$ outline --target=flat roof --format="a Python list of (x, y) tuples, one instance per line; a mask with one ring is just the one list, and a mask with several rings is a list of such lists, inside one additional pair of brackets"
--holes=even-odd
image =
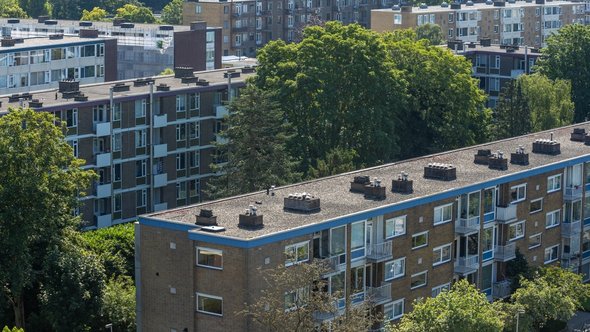
[[(440, 12), (461, 11), (468, 11), (488, 9), (518, 8), (527, 7), (550, 6), (555, 6), (579, 4), (584, 5), (584, 2), (562, 1), (548, 1), (544, 4), (537, 4), (533, 2), (518, 1), (514, 3), (505, 2), (505, 6), (499, 7), (493, 6), (492, 4), (480, 3), (474, 3), (473, 6), (468, 6), (464, 4), (461, 5), (461, 9), (451, 9), (450, 4), (448, 7), (434, 6), (429, 6), (426, 8), (412, 7), (411, 13), (415, 13), (419, 14), (428, 13)], [(409, 13), (411, 12), (402, 12), (399, 10), (395, 11), (390, 8), (386, 8), (384, 9), (373, 9), (372, 11), (384, 12), (401, 13)]]
[[(477, 44), (473, 47), (468, 47), (467, 42), (463, 51), (457, 51), (457, 54), (463, 54), (473, 52), (487, 52), (491, 53), (512, 54), (525, 55), (525, 47), (521, 46), (517, 49), (512, 46), (508, 47), (514, 51), (508, 52), (506, 47), (498, 45), (484, 46)], [(529, 47), (528, 46), (527, 55), (537, 56), (541, 56), (541, 53), (540, 49)]]
[(0, 53), (5, 53), (17, 51), (22, 50), (27, 50), (36, 48), (57, 47), (61, 45), (82, 44), (92, 44), (96, 43), (100, 41), (111, 40), (116, 40), (116, 38), (112, 37), (85, 38), (81, 38), (77, 36), (63, 36), (63, 38), (57, 39), (51, 39), (48, 37), (39, 37), (23, 38), (23, 43), (17, 43), (13, 46), (0, 46)]
[[(39, 23), (37, 19), (20, 19), (19, 23), (8, 23), (9, 18), (0, 18), (0, 25), (4, 27), (10, 27), (22, 25), (29, 25), (39, 27), (44, 27), (48, 29), (60, 28), (64, 27), (78, 29), (84, 29), (95, 28), (99, 30), (112, 30), (114, 29), (127, 31), (138, 30), (159, 30), (159, 26), (169, 26), (166, 24), (133, 23), (135, 28), (122, 28), (119, 26), (114, 26), (112, 22), (104, 22), (92, 21), (92, 26), (79, 26), (80, 20), (64, 20), (62, 19), (56, 20), (58, 24), (48, 25), (44, 23)], [(190, 25), (172, 25), (173, 29), (172, 31), (166, 30), (162, 30), (162, 32), (190, 31)]]
[[(456, 196), (468, 192), (558, 169), (568, 163), (576, 163), (590, 161), (590, 147), (581, 142), (570, 141), (570, 134), (574, 128), (584, 128), (588, 133), (590, 122), (552, 130), (555, 140), (561, 144), (561, 154), (555, 156), (531, 153), (532, 143), (537, 139), (549, 139), (551, 130), (447, 152), (412, 159), (282, 187), (275, 188), (273, 197), (264, 191), (148, 214), (140, 217), (140, 223), (152, 224), (175, 229), (185, 227), (191, 234), (222, 243), (268, 243), (284, 237), (286, 233), (303, 235), (327, 227), (403, 209)], [(474, 157), (478, 149), (489, 149), (494, 151), (503, 151), (508, 158), (521, 144), (529, 155), (529, 165), (524, 166), (509, 164), (508, 170), (503, 171), (490, 169), (485, 165), (474, 164)], [(379, 201), (364, 198), (363, 194), (349, 192), (350, 184), (354, 176), (365, 175), (382, 180), (382, 186), (386, 186), (387, 198)], [(283, 199), (292, 193), (309, 193), (321, 199), (321, 211), (314, 213), (296, 213), (283, 210)], [(457, 176), (455, 181), (441, 181), (423, 178), (424, 168), (430, 163), (455, 164)], [(217, 218), (217, 223), (226, 230), (218, 233), (201, 232), (194, 224), (201, 209), (210, 209)], [(264, 227), (259, 229), (246, 229), (238, 227), (239, 215), (244, 213), (249, 205), (256, 205), (258, 215), (263, 215)], [(397, 178), (401, 171), (407, 172), (413, 183), (413, 193), (408, 194), (391, 193), (391, 180)]]
[[(150, 89), (149, 85), (135, 87), (133, 83), (136, 79), (130, 79), (126, 80), (114, 81), (84, 85), (80, 85), (80, 92), (89, 98), (87, 102), (75, 102), (73, 98), (67, 99), (62, 98), (62, 94), (56, 88), (47, 90), (32, 91), (33, 99), (37, 99), (43, 103), (43, 107), (38, 109), (47, 110), (68, 107), (72, 108), (87, 103), (110, 100), (110, 89), (117, 83), (123, 83), (130, 87), (129, 91), (118, 92), (114, 92), (114, 100), (119, 100), (125, 97), (131, 97), (137, 95), (144, 95), (149, 94)], [(181, 78), (175, 78), (173, 75), (151, 77), (154, 79), (154, 94), (169, 94), (172, 92), (160, 91), (156, 91), (156, 87), (161, 84), (165, 84), (169, 86), (171, 91), (186, 89), (195, 89), (196, 83), (182, 83)], [(216, 86), (227, 85), (228, 81), (224, 76), (228, 69), (219, 69), (214, 70), (195, 72), (194, 76), (208, 81), (209, 86)], [(7, 112), (9, 107), (15, 108), (19, 107), (19, 101), (9, 102), (9, 98), (12, 94), (0, 95), (0, 100), (2, 104), (0, 107), (0, 113)], [(240, 77), (233, 77), (231, 80), (232, 84), (243, 83), (247, 77), (255, 75), (253, 73), (241, 73)], [(233, 68), (240, 73), (242, 68)], [(28, 101), (24, 101), (24, 105), (28, 106)], [(207, 88), (206, 85), (201, 88)], [(58, 97), (56, 100), (56, 93)]]

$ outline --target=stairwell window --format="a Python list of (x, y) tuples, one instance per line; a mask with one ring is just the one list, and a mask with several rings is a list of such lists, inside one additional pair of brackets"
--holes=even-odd
[(223, 269), (223, 253), (221, 250), (213, 249), (202, 247), (197, 247), (197, 266), (202, 267), (221, 270)]
[(197, 297), (197, 312), (218, 316), (223, 316), (223, 301), (222, 297), (214, 296), (200, 293), (196, 293)]
[(428, 271), (425, 271), (412, 275), (410, 281), (410, 289), (414, 289), (425, 286), (427, 283), (427, 277)]
[(526, 199), (526, 191), (527, 183), (511, 187), (510, 191), (511, 203), (517, 203), (522, 201)]
[(543, 209), (543, 198), (538, 198), (540, 199), (532, 200), (530, 202), (530, 214), (531, 214), (542, 211)]
[(431, 298), (432, 296), (433, 298), (439, 295), (441, 292), (450, 290), (450, 283), (445, 283), (447, 284), (440, 285), (432, 288)]
[(424, 247), (428, 245), (428, 231), (413, 235), (412, 240), (412, 249), (416, 249)]

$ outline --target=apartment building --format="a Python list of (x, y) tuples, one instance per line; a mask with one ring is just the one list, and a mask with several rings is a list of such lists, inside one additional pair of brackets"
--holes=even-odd
[(117, 67), (117, 40), (113, 38), (97, 38), (96, 30), (81, 30), (78, 36), (69, 36), (65, 37), (61, 34), (52, 35), (48, 37), (26, 38), (14, 38), (5, 37), (0, 40), (0, 94), (9, 94), (42, 89), (57, 88), (58, 81), (68, 78), (76, 78), (85, 84), (96, 83), (115, 80)]
[(222, 43), (223, 55), (248, 56), (255, 56), (257, 49), (272, 40), (280, 39), (290, 42), (300, 39), (301, 31), (305, 25), (322, 21), (338, 20), (346, 24), (356, 22), (368, 28), (370, 24), (370, 9), (389, 7), (393, 4), (393, 0), (248, 0), (239, 0), (230, 2), (222, 0), (185, 1), (183, 8), (183, 21), (185, 25), (193, 21), (206, 20), (210, 25), (222, 27)]
[[(256, 325), (236, 313), (257, 300), (255, 295), (263, 286), (259, 271), (319, 259), (328, 263), (332, 270), (324, 276), (328, 286), (326, 291), (345, 290), (345, 294), (352, 297), (351, 305), (366, 298), (389, 320), (396, 321), (412, 309), (412, 301), (420, 297), (435, 296), (459, 279), (467, 279), (485, 293), (490, 300), (508, 297), (510, 288), (506, 267), (519, 250), (532, 266), (559, 265), (584, 274), (584, 279), (589, 280), (590, 271), (590, 136), (586, 136), (590, 123), (577, 125), (456, 150), (254, 193), (141, 216), (136, 224), (136, 256), (137, 322), (139, 331), (254, 331)], [(343, 300), (334, 305), (343, 310), (348, 302)]]
[(540, 49), (518, 46), (494, 45), (489, 44), (490, 40), (482, 39), (480, 44), (471, 43), (467, 44), (452, 42), (448, 42), (448, 47), (458, 55), (465, 56), (472, 64), (473, 76), (479, 80), (479, 86), (488, 96), (486, 107), (495, 108), (501, 91), (506, 86), (521, 75), (531, 73), (534, 66), (541, 54)]
[(118, 20), (111, 22), (98, 22), (63, 20), (53, 20), (46, 17), (40, 17), (36, 19), (0, 19), (0, 24), (3, 36), (11, 36), (15, 38), (24, 38), (46, 36), (54, 34), (77, 35), (81, 29), (97, 29), (100, 37), (111, 37), (117, 39), (117, 74), (116, 79), (121, 80), (159, 75), (165, 68), (190, 67), (197, 71), (216, 69), (221, 68), (221, 29), (207, 26), (205, 22), (191, 22), (185, 26), (128, 23)]
[(179, 69), (175, 75), (81, 86), (78, 81), (59, 81), (59, 89), (30, 93), (14, 94), (0, 98), (0, 113), (19, 106), (32, 108), (40, 112), (51, 112), (67, 129), (67, 139), (77, 157), (86, 160), (84, 168), (95, 170), (99, 178), (81, 199), (82, 203), (78, 212), (82, 215), (86, 229), (99, 228), (136, 219), (137, 215), (199, 202), (202, 196), (201, 190), (209, 177), (214, 175), (210, 167), (213, 161), (215, 134), (227, 112), (225, 105), (229, 85), (232, 97), (244, 83), (245, 78), (253, 72), (252, 67), (231, 72), (220, 70), (198, 72), (193, 74), (192, 70)]
[(371, 12), (371, 29), (380, 32), (390, 31), (398, 29), (415, 28), (424, 24), (430, 23), (439, 25), (448, 40), (459, 40), (465, 42), (476, 42), (483, 38), (491, 39), (493, 44), (516, 45), (526, 45), (537, 48), (544, 46), (545, 39), (564, 25), (576, 23), (584, 24), (586, 4), (582, 2), (562, 1), (529, 0), (523, 1), (495, 1), (489, 0), (484, 3), (475, 3), (469, 0), (465, 4), (457, 3), (444, 3), (440, 6), (422, 6), (418, 7), (404, 6), (394, 6), (388, 9), (376, 9)]

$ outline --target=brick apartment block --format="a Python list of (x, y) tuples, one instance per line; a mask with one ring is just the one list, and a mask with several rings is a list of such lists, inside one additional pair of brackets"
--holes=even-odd
[[(590, 194), (590, 138), (585, 135), (590, 128), (590, 122), (413, 159), (273, 189), (141, 216), (136, 226), (137, 325), (139, 331), (256, 331), (256, 325), (236, 313), (257, 300), (252, 294), (264, 286), (260, 281), (260, 269), (272, 269), (282, 264), (303, 263), (312, 260), (326, 260), (334, 270), (325, 276), (329, 286), (328, 291), (343, 289), (352, 297), (351, 305), (368, 298), (386, 318), (395, 321), (411, 310), (412, 301), (420, 297), (435, 296), (458, 279), (467, 279), (485, 293), (490, 301), (509, 296), (510, 284), (506, 275), (506, 264), (520, 251), (532, 266), (559, 265), (590, 277)], [(246, 222), (262, 222), (262, 226), (248, 228)]]

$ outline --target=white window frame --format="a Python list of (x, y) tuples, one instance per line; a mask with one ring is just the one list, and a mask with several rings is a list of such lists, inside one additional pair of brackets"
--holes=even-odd
[[(404, 315), (405, 307), (405, 298), (404, 298), (391, 302), (384, 305), (384, 311), (383, 309), (385, 321), (386, 320), (392, 321), (400, 318)], [(395, 308), (397, 304), (398, 306), (401, 302), (401, 314), (399, 315), (395, 315)], [(392, 311), (391, 319), (387, 319), (387, 315), (385, 313), (389, 312), (387, 311)]]
[[(197, 292), (196, 295), (196, 304), (197, 312), (203, 313), (205, 314), (217, 316), (222, 317), (223, 315), (223, 298), (221, 297)], [(200, 297), (204, 297), (216, 300), (220, 300), (221, 302), (221, 314), (213, 312), (206, 311), (201, 309), (199, 309), (199, 299)]]
[(543, 197), (536, 199), (530, 201), (531, 206), (534, 202), (536, 202), (540, 201), (541, 203), (541, 207), (539, 209), (532, 211), (530, 211), (530, 204), (529, 207), (529, 214), (532, 214), (537, 213), (542, 211), (543, 209), (544, 204)]
[[(412, 247), (411, 249), (413, 250), (421, 248), (428, 246), (428, 231), (424, 231), (424, 232), (417, 233), (413, 235), (412, 236)], [(413, 239), (419, 236), (421, 236), (424, 235), (426, 236), (426, 240), (425, 244), (420, 245), (415, 247), (413, 245)]]
[(524, 238), (524, 237), (526, 233), (526, 229), (525, 220), (522, 220), (508, 225), (509, 229), (508, 232), (508, 236), (511, 236), (510, 235), (510, 229), (511, 227), (515, 227), (519, 225), (522, 225), (522, 234), (513, 238), (511, 238), (509, 237), (509, 241), (513, 241), (518, 240)]
[(404, 277), (406, 269), (405, 268), (405, 263), (406, 257), (402, 257), (402, 258), (395, 259), (384, 263), (384, 274), (385, 274), (387, 270), (388, 270), (387, 265), (395, 266), (397, 262), (401, 262), (401, 266), (403, 267), (403, 270), (401, 274), (395, 274), (395, 268), (391, 277), (387, 277), (384, 275), (384, 280), (387, 281), (393, 280), (395, 279)]
[[(452, 221), (453, 217), (452, 218), (453, 213), (452, 208), (453, 210), (453, 203), (449, 203), (444, 205), (438, 206), (434, 208), (433, 217), (434, 225), (440, 225)], [(448, 208), (450, 208), (450, 217), (448, 220), (444, 219), (444, 210)], [(438, 210), (442, 211), (440, 212), (441, 220), (436, 220), (436, 216)]]
[[(560, 245), (558, 244), (546, 248), (544, 252), (544, 264), (549, 264), (558, 260), (559, 258), (559, 249)], [(549, 260), (545, 260), (545, 258), (548, 252), (550, 253), (550, 256), (553, 251), (554, 248), (558, 248), (557, 249), (556, 257), (550, 257), (551, 258)]]
[[(561, 190), (562, 184), (562, 175), (561, 173), (548, 177), (547, 180), (547, 193), (551, 193), (556, 192)], [(560, 179), (557, 182), (556, 179)], [(554, 185), (558, 184), (557, 185), (557, 186)]]
[[(285, 256), (285, 265), (286, 267), (298, 264), (309, 261), (310, 250), (309, 247), (309, 241), (303, 241), (305, 242), (301, 242), (285, 246), (284, 252)], [(298, 250), (298, 249), (306, 246), (307, 250), (306, 249), (307, 254), (304, 259), (300, 259), (299, 257), (291, 258), (288, 257), (288, 250), (293, 249), (296, 256), (297, 256)]]
[[(407, 220), (406, 215), (386, 219), (385, 222), (386, 239), (388, 239), (400, 236), (406, 234), (407, 222), (406, 223)], [(403, 232), (399, 234), (395, 233), (395, 229), (396, 221), (398, 221), (401, 220), (403, 224)], [(390, 235), (387, 231), (387, 224), (389, 223), (393, 223), (393, 230), (394, 232)]]
[[(512, 190), (516, 190), (517, 196), (515, 200), (511, 200), (511, 204), (513, 204), (521, 202), (525, 200), (526, 200), (526, 196), (527, 184), (525, 183), (523, 184), (521, 184), (513, 186), (510, 188), (510, 192), (511, 194)], [(524, 188), (524, 194), (521, 198), (519, 195), (520, 188)]]
[[(561, 222), (561, 209), (559, 209), (548, 212), (546, 215), (545, 225), (546, 229), (552, 228), (558, 226)], [(550, 225), (548, 225), (548, 220), (550, 216), (552, 221)], [(558, 217), (556, 222), (555, 214), (558, 214)]]
[[(196, 266), (201, 267), (218, 270), (223, 270), (223, 251), (218, 249), (214, 249), (210, 248), (197, 246), (196, 249)], [(211, 265), (201, 264), (200, 265), (199, 260), (200, 252), (201, 250), (210, 252), (215, 254), (219, 254), (221, 257), (221, 266), (219, 267)]]
[(451, 283), (446, 283), (432, 288), (431, 295), (433, 298), (437, 296), (444, 290), (450, 290), (451, 287)]
[[(529, 236), (529, 240), (528, 249), (532, 249), (540, 247), (542, 244), (542, 233), (539, 233)], [(538, 244), (535, 244), (531, 246), (530, 241), (531, 238), (537, 238), (535, 237), (539, 237), (539, 241)]]
[[(433, 266), (437, 266), (451, 261), (452, 257), (452, 243), (447, 243), (449, 244), (442, 245), (434, 248), (433, 251)], [(449, 255), (448, 259), (442, 259), (444, 258), (442, 252), (443, 249), (445, 248), (448, 247), (449, 251)], [(442, 260), (438, 261), (435, 261), (434, 258), (436, 250), (441, 252), (440, 255)]]
[[(416, 273), (410, 276), (410, 288), (411, 290), (426, 286), (428, 283), (428, 270), (423, 271), (418, 273)], [(425, 283), (415, 286), (411, 286), (411, 279), (421, 275), (425, 275), (424, 282)]]

